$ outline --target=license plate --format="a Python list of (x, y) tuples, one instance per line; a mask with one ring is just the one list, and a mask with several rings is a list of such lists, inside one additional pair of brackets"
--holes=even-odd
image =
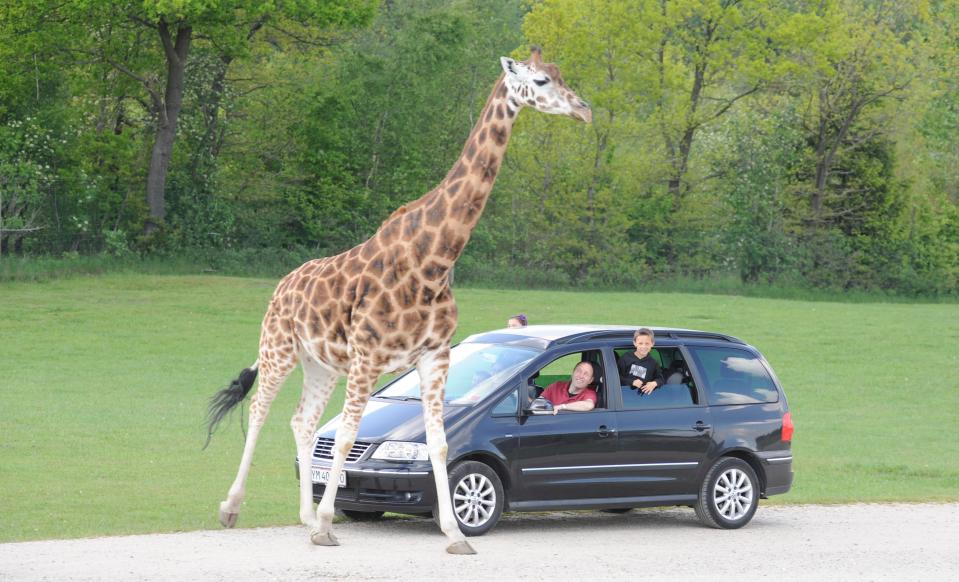
[[(325, 469), (313, 467), (311, 468), (312, 476), (312, 482), (320, 484), (324, 484), (328, 483), (331, 471), (329, 469)], [(338, 483), (339, 487), (346, 487), (346, 470), (340, 472)]]

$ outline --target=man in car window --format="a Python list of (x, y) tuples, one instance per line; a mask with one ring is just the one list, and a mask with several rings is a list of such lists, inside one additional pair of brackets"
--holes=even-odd
[(648, 394), (665, 382), (658, 361), (649, 354), (655, 344), (654, 333), (649, 328), (639, 328), (634, 334), (634, 342), (635, 352), (623, 354), (617, 363), (620, 377), (621, 385), (636, 388), (644, 394)]
[(584, 361), (575, 366), (570, 381), (558, 381), (551, 384), (543, 391), (542, 396), (553, 404), (553, 415), (563, 410), (578, 411), (590, 411), (595, 407), (597, 400), (597, 392), (588, 386), (593, 382), (594, 374), (593, 366), (590, 362)]

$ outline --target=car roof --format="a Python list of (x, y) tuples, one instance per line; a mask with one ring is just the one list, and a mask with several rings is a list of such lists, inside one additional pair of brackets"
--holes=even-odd
[(654, 332), (657, 339), (690, 339), (709, 340), (745, 344), (742, 340), (725, 334), (680, 328), (651, 326), (639, 326), (588, 324), (567, 324), (565, 325), (535, 325), (519, 328), (506, 328), (473, 334), (462, 341), (466, 343), (505, 343), (530, 346), (545, 349), (552, 346), (578, 343), (584, 341), (601, 339), (618, 340), (627, 339), (631, 341), (634, 332), (641, 327), (647, 327)]

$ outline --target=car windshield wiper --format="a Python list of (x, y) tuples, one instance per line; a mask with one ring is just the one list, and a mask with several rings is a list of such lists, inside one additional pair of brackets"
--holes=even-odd
[(380, 398), (393, 400), (406, 401), (414, 400), (419, 401), (422, 399), (418, 396), (409, 396), (405, 395), (401, 396), (394, 396), (380, 396)]

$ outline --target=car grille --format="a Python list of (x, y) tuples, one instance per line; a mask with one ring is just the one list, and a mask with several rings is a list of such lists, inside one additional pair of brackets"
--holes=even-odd
[[(332, 461), (333, 457), (333, 448), (335, 443), (334, 439), (328, 438), (318, 438), (313, 455), (314, 459), (328, 460)], [(370, 447), (372, 443), (360, 442), (355, 442), (346, 459), (346, 463), (355, 463), (363, 456)]]

